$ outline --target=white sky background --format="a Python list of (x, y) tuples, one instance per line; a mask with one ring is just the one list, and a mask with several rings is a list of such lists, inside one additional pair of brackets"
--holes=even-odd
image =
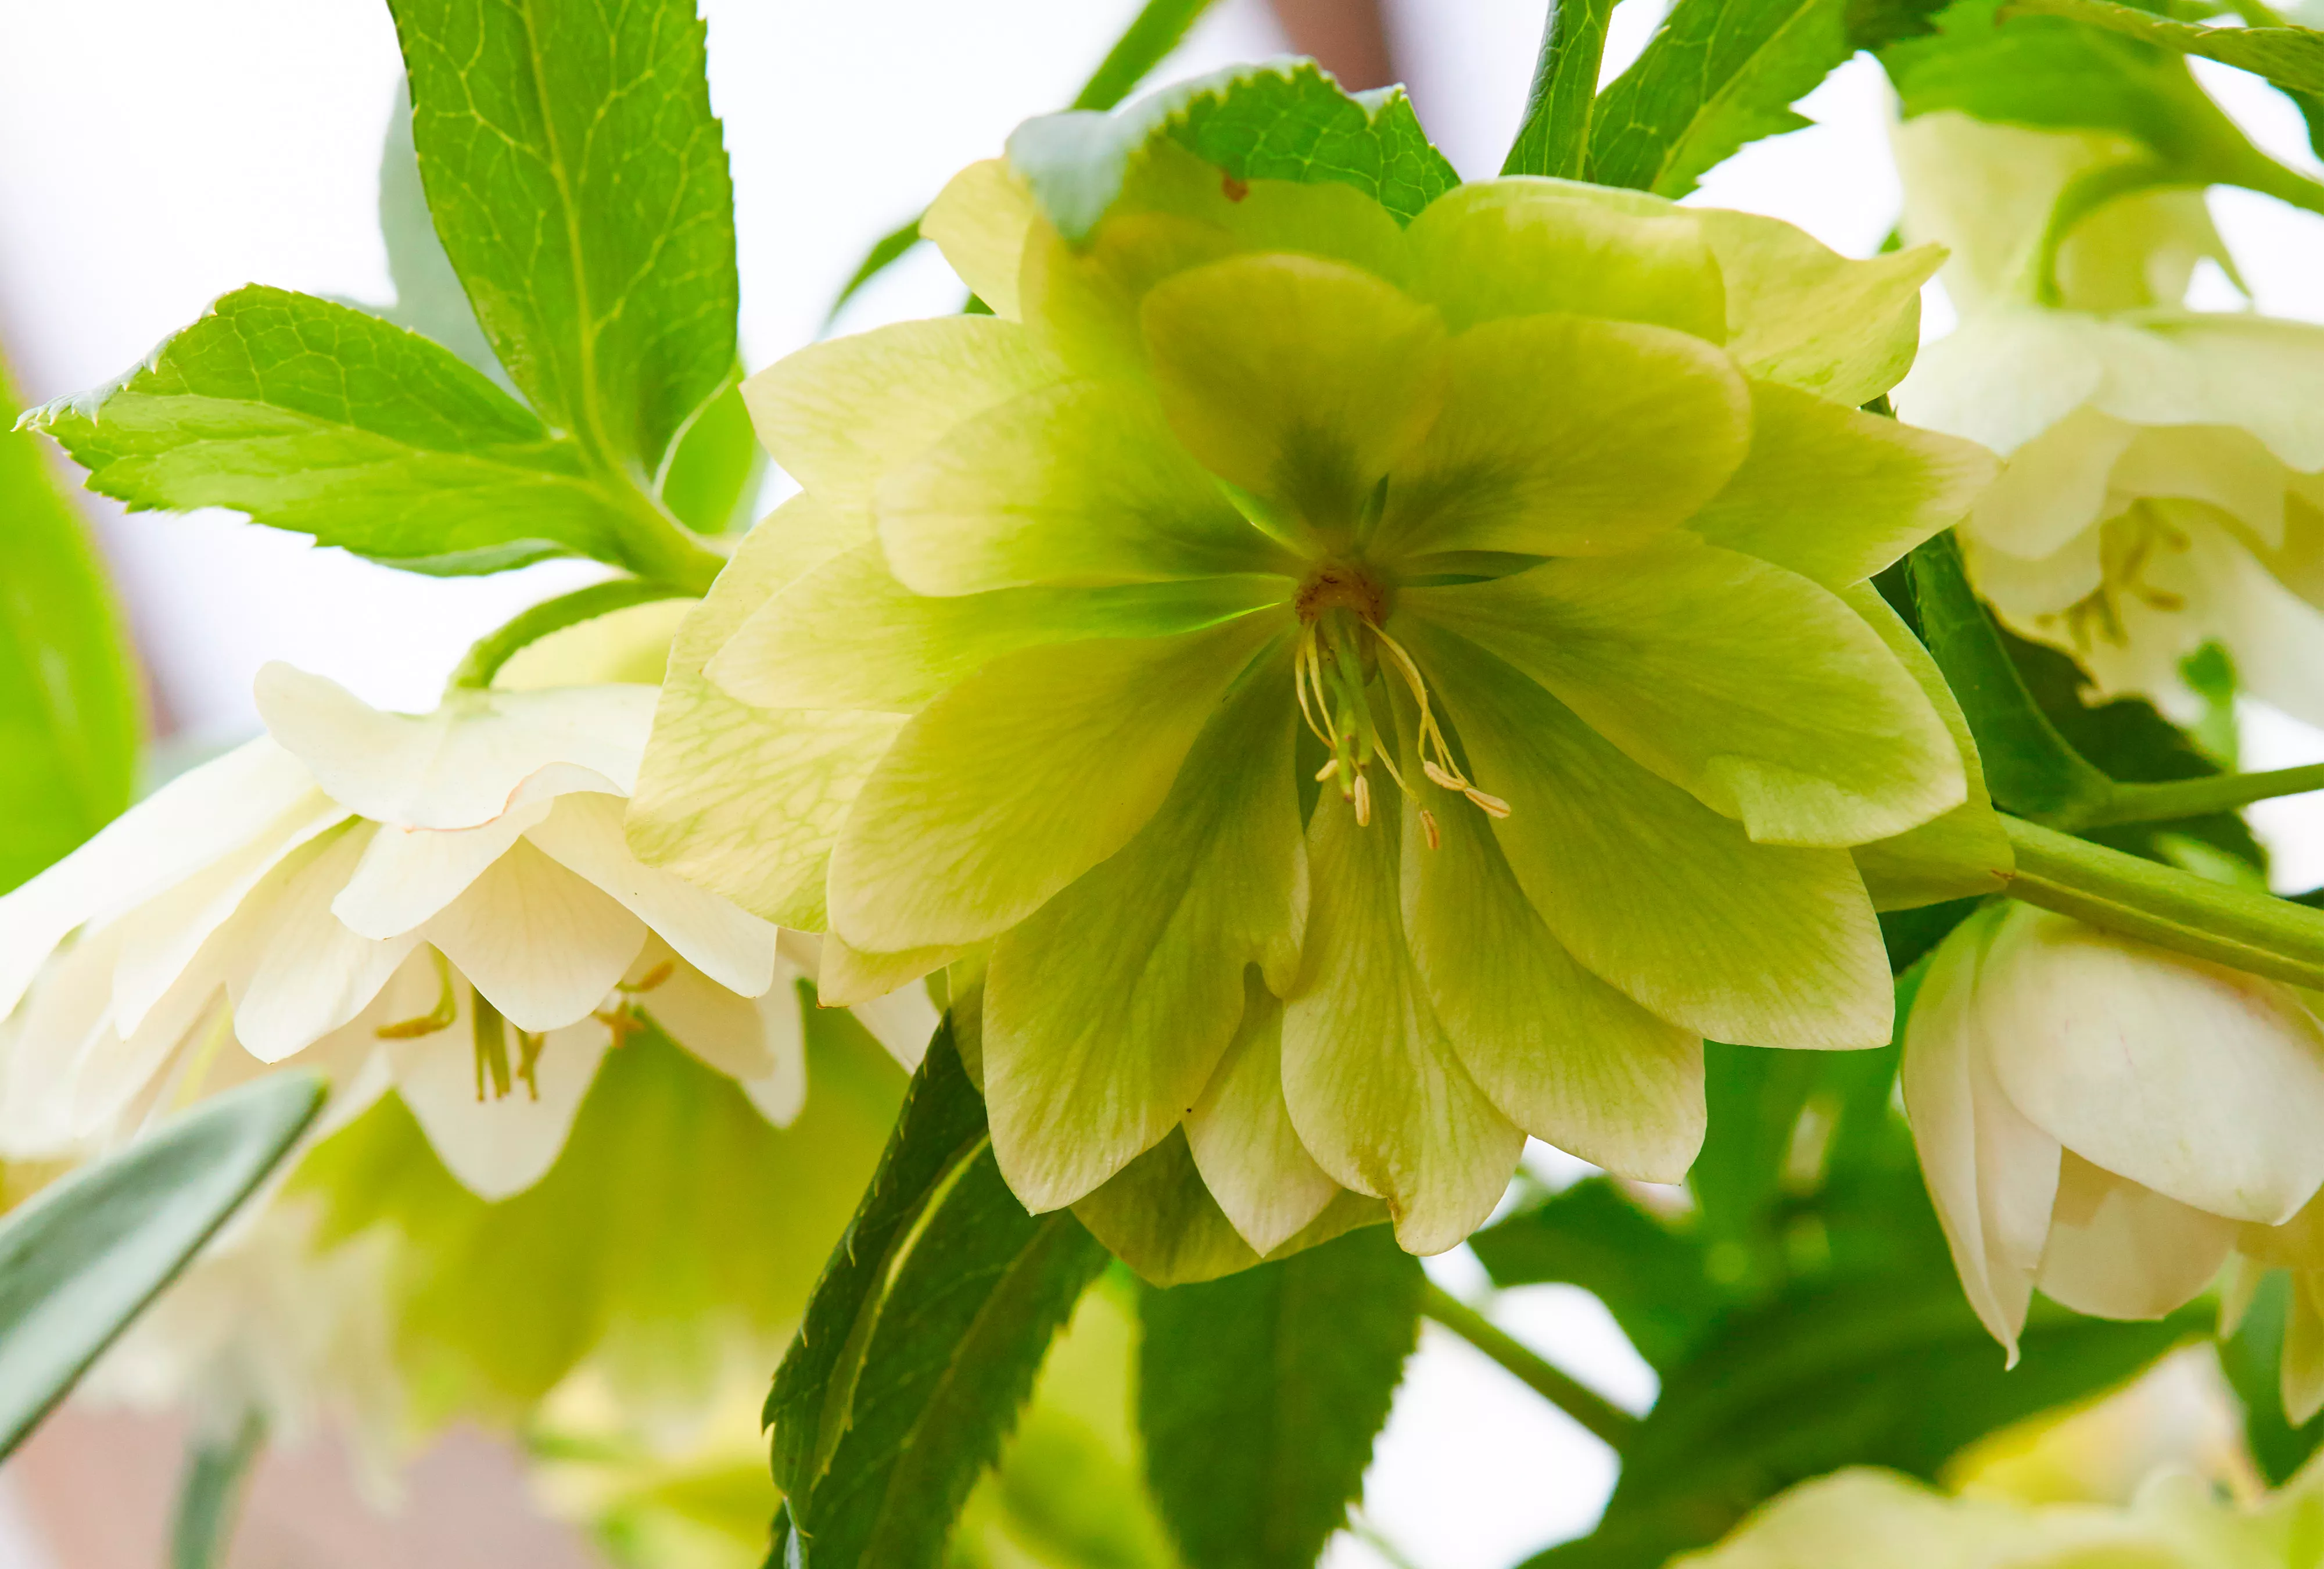
[[(28, 401), (77, 392), (116, 376), (220, 293), (248, 281), (382, 301), (391, 294), (374, 210), (379, 143), (400, 66), (381, 0), (0, 0), (0, 336)], [(746, 361), (756, 368), (816, 336), (827, 302), (872, 239), (919, 208), (961, 163), (995, 152), (1014, 123), (1066, 100), (1133, 8), (1132, 0), (708, 0), (713, 97), (724, 121), (737, 189)], [(556, 562), (498, 578), (432, 580), (387, 571), (221, 515), (107, 517), (104, 531), (168, 717), (192, 740), (225, 743), (254, 729), (249, 682), (259, 663), (278, 657), (334, 677), (376, 702), (424, 708), (466, 643), (529, 602), (589, 578), (591, 568)], [(1370, 1483), (1369, 1519), (1422, 1569), (1499, 1569), (1592, 1521), (1614, 1472), (1605, 1451), (1475, 1353), (1432, 1331), (1399, 1401)], [(1803, 105), (1818, 127), (1752, 148), (1712, 176), (1701, 200), (1775, 213), (1852, 254), (1869, 254), (1893, 225), (1899, 203), (1882, 133), (1887, 96), (1877, 69), (1859, 59)], [(1542, 15), (1541, 0), (1394, 0), (1397, 41), (1425, 123), (1465, 174), (1492, 173), (1519, 113)], [(2324, 228), (2264, 198), (2225, 192), (2213, 206), (2263, 309), (2324, 321)], [(1508, 1295), (1498, 1310), (1508, 1326), (1633, 1408), (1651, 1399), (1653, 1380), (1591, 1298), (1547, 1287)], [(1279, 51), (1282, 42), (1257, 0), (1224, 0), (1164, 74), (1174, 77)], [(955, 309), (961, 289), (927, 249), (850, 307), (845, 328)], [(2296, 113), (2252, 78), (2198, 61), (2199, 71), (2273, 152), (2312, 169)], [(2263, 808), (2286, 888), (2324, 882), (2324, 798)], [(2247, 725), (2247, 767), (2324, 758), (2324, 737), (2270, 715)], [(1649, 0), (1617, 13), (1609, 70), (1634, 54), (1660, 13)], [(1474, 1261), (1459, 1253), (1431, 1266), (1456, 1291), (1482, 1285)], [(1370, 1569), (1378, 1556), (1343, 1538), (1333, 1569)]]

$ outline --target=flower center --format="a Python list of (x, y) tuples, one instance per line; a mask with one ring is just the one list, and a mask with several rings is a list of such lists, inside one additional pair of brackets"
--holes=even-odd
[(2124, 515), (2101, 525), (2102, 582), (2090, 595), (2056, 614), (2064, 620), (2076, 648), (2088, 651), (2093, 641), (2092, 632), (2118, 647), (2128, 642), (2121, 617), (2120, 601), (2131, 597), (2161, 613), (2178, 613), (2187, 607), (2183, 596), (2146, 581), (2145, 573), (2161, 551), (2183, 552), (2191, 548), (2190, 536), (2163, 516), (2152, 502), (2142, 501)]
[(1376, 760), (1417, 809), (1426, 843), (1433, 850), (1441, 843), (1437, 821), (1396, 763), (1392, 747), (1379, 733), (1367, 688), (1383, 663), (1402, 678), (1418, 711), (1416, 749), (1423, 776), (1441, 789), (1456, 792), (1496, 819), (1510, 815), (1507, 802), (1479, 789), (1461, 770), (1434, 715), (1425, 678), (1407, 651), (1383, 630), (1388, 593), (1360, 568), (1336, 563), (1320, 567), (1303, 583), (1294, 602), (1301, 627), (1295, 669), (1295, 689), (1305, 722), (1333, 754), (1316, 775), (1318, 780), (1337, 780), (1342, 797), (1352, 805), (1359, 826), (1369, 826), (1371, 817), (1368, 766)]

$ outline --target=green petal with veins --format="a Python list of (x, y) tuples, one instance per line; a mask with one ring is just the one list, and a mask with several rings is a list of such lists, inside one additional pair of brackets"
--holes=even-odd
[[(1581, 963), (1659, 1016), (1711, 1038), (1748, 1045), (1818, 1048), (1874, 1048), (1888, 1041), (1893, 1011), (1891, 979), (1871, 905), (1845, 851), (1754, 844), (1740, 826), (1631, 761), (1534, 682), (1477, 646), (1415, 617), (1400, 616), (1393, 630), (1406, 640), (1456, 729), (1479, 787), (1508, 800), (1511, 812), (1492, 829), (1520, 885), (1557, 940)], [(1465, 809), (1447, 796), (1445, 811)]]
[(942, 697), (907, 724), (854, 801), (832, 858), (828, 896), (832, 926), (853, 946), (871, 952), (973, 943), (1005, 931), (1129, 842), (1161, 806), (1184, 760), (1227, 688), (1287, 618), (1256, 613), (1223, 626), (1163, 639), (1108, 641), (1050, 646), (1004, 656)]
[(1923, 245), (1861, 261), (1844, 257), (1790, 224), (1756, 214), (1698, 208), (1704, 235), (1720, 263), (1727, 291), (1730, 354), (1754, 377), (1779, 382), (1851, 407), (1883, 394), (1901, 379), (1913, 362), (1919, 340), (1921, 289), (1944, 260), (1941, 246)]
[(1250, 666), (1193, 746), (1167, 799), (1134, 838), (999, 939), (985, 981), (984, 1089), (997, 1159), (1012, 1189), (1037, 1212), (1075, 1202), (1153, 1144), (1192, 1111), (1245, 1013), (1244, 968), (1257, 964), (1286, 985), (1296, 969), (1305, 900), (1301, 829), (1295, 777), (1289, 634)]
[(1186, 1141), (1204, 1182), (1240, 1237), (1261, 1255), (1281, 1246), (1315, 1222), (1345, 1190), (1331, 1180), (1300, 1140), (1290, 1121), (1283, 1084), (1281, 1044), (1283, 1007), (1254, 966), (1245, 972), (1244, 1012), (1230, 1045), (1184, 1123)]
[(1460, 633), (1521, 670), (1630, 758), (1744, 826), (1763, 844), (1847, 846), (1889, 836), (1932, 819), (1966, 799), (1959, 749), (1922, 689), (1863, 619), (1824, 588), (1761, 560), (1680, 537), (1623, 556), (1558, 560), (1486, 584), (1406, 591), (1402, 605)]

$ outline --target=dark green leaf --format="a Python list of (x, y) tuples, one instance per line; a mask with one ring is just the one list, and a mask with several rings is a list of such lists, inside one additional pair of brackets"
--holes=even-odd
[(130, 804), (140, 730), (140, 713), (131, 655), (100, 565), (82, 521), (47, 472), (48, 457), (35, 436), (10, 429), (16, 411), (4, 367), (0, 369), (0, 533), (6, 566), (0, 572), (0, 892), (5, 892), (74, 848)]
[(1140, 1421), (1152, 1492), (1187, 1562), (1209, 1569), (1306, 1569), (1346, 1518), (1416, 1337), (1425, 1274), (1384, 1230), (1368, 1227), (1296, 1255), (1212, 1282), (1148, 1291), (1144, 1298)]
[(705, 31), (693, 0), (649, 0), (616, 7), (521, 0), (392, 0), (414, 104), (412, 134), (434, 223), (493, 352), (545, 420), (641, 483), (658, 474), (672, 440), (734, 374), (738, 295), (731, 185), (719, 125), (710, 109), (705, 69)]
[(2324, 1444), (2324, 1415), (2296, 1427), (2291, 1426), (2281, 1396), (2280, 1371), (2285, 1326), (2294, 1284), (2289, 1273), (2276, 1269), (2261, 1283), (2234, 1334), (2219, 1343), (2220, 1364), (2244, 1406), (2246, 1439), (2255, 1463), (2269, 1486), (2282, 1486)]
[(1071, 241), (1085, 239), (1117, 196), (1136, 153), (1155, 139), (1168, 136), (1232, 179), (1345, 183), (1373, 198), (1403, 222), (1460, 181), (1451, 164), (1426, 139), (1400, 87), (1350, 96), (1311, 61), (1233, 69), (1165, 89), (1111, 115), (1074, 110), (1027, 121), (1009, 139), (1008, 156), (1056, 228)]
[(1933, 19), (1951, 0), (1849, 0), (1844, 15), (1849, 37), (1858, 49), (1877, 51), (1902, 39), (1933, 34), (1937, 29)]
[(2253, 72), (2287, 89), (2324, 94), (2324, 32), (2299, 26), (2214, 27), (2191, 25), (2108, 0), (2006, 0), (2001, 14), (2005, 19), (2028, 14), (2048, 14), (2101, 28), (2185, 54), (2198, 55)]
[(0, 1223), (0, 1457), (10, 1454), (97, 1356), (179, 1272), (286, 1155), (323, 1103), (324, 1085), (311, 1074), (288, 1073), (266, 1076), (179, 1115), (129, 1147), (59, 1180)]
[(1601, 183), (1648, 190), (1675, 198), (1692, 190), (1700, 176), (1749, 142), (1802, 128), (1811, 123), (1790, 109), (1857, 51), (1848, 23), (1849, 0), (1679, 0), (1637, 60), (1600, 95), (1590, 125), (1591, 179)]
[(1723, 1306), (1722, 1294), (1708, 1279), (1706, 1251), (1700, 1241), (1639, 1209), (1610, 1178), (1592, 1177), (1514, 1212), (1471, 1238), (1470, 1244), (1499, 1288), (1557, 1282), (1580, 1286), (1600, 1298), (1641, 1356), (1660, 1372), (1679, 1365)]
[(1880, 912), (1877, 918), (1893, 972), (1902, 974), (1936, 946), (1949, 933), (1981, 904), (1978, 899), (1965, 899), (1903, 910)]
[(776, 1476), (788, 1496), (794, 1543), (808, 1566), (917, 1569), (939, 1563), (945, 1537), (978, 1476), (997, 1456), (1055, 1334), (1108, 1259), (1103, 1248), (1067, 1213), (1029, 1216), (998, 1174), (981, 1104), (945, 1028), (932, 1044), (872, 1185), (824, 1277), (768, 1403)]
[(90, 472), (89, 487), (141, 510), (222, 506), (406, 569), (448, 573), (494, 571), (558, 554), (623, 561), (620, 491), (591, 476), (576, 442), (550, 434), (533, 415), (444, 347), (363, 311), (302, 295), (253, 285), (228, 295), (117, 383), (36, 410), (29, 422), (53, 436)]
[(1588, 165), (1591, 119), (1607, 30), (1617, 0), (1550, 0), (1542, 40), (1524, 117), (1503, 165), (1502, 174), (1582, 179)]

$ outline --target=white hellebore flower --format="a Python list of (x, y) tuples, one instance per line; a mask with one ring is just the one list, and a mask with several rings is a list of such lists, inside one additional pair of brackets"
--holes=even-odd
[(2227, 262), (2198, 191), (2146, 192), (2105, 204), (2070, 230), (2045, 285), (2041, 251), (2055, 202), (2075, 179), (2143, 157), (2136, 143), (2104, 134), (2049, 132), (1987, 124), (1949, 110), (1904, 121), (1893, 135), (1905, 191), (1904, 235), (1951, 248), (1942, 281), (1961, 318), (1955, 332), (1923, 351), (1894, 398), (1907, 421), (1983, 442), (2008, 461), (1959, 530), (1972, 581), (2014, 632), (2073, 654), (2102, 696), (2142, 695), (2185, 723), (2202, 712), (2179, 667), (2208, 641), (2226, 648), (2246, 689), (2300, 718), (2324, 725), (2324, 328), (2239, 313), (2182, 309), (2194, 265), (2206, 255)]
[(2002, 903), (1977, 912), (1946, 938), (1932, 956), (1904, 1030), (1902, 1089), (1926, 1182), (1971, 1306), (2014, 1359), (2034, 1287), (2074, 1310), (2116, 1319), (2161, 1316), (2201, 1293), (2227, 1260), (2242, 1222), (2270, 1225), (2290, 1219), (2324, 1184), (2324, 1029), (2294, 988), (2150, 946), (2027, 905)]
[[(503, 1197), (536, 1181), (553, 1161), (602, 1057), (645, 1013), (702, 1061), (735, 1079), (770, 1121), (788, 1122), (806, 1091), (796, 977), (816, 966), (812, 944), (630, 854), (622, 821), (650, 727), (656, 688), (638, 684), (460, 692), (424, 716), (376, 711), (330, 681), (276, 663), (261, 671), (255, 695), (270, 734), (175, 780), (0, 903), (0, 1144), (23, 1154), (124, 1136), (154, 1114), (295, 1057), (331, 1075), (336, 1124), (393, 1083), (454, 1175), (484, 1197)], [(914, 1059), (936, 1018), (924, 994), (908, 991), (859, 1008), (859, 1018), (898, 1055)]]

